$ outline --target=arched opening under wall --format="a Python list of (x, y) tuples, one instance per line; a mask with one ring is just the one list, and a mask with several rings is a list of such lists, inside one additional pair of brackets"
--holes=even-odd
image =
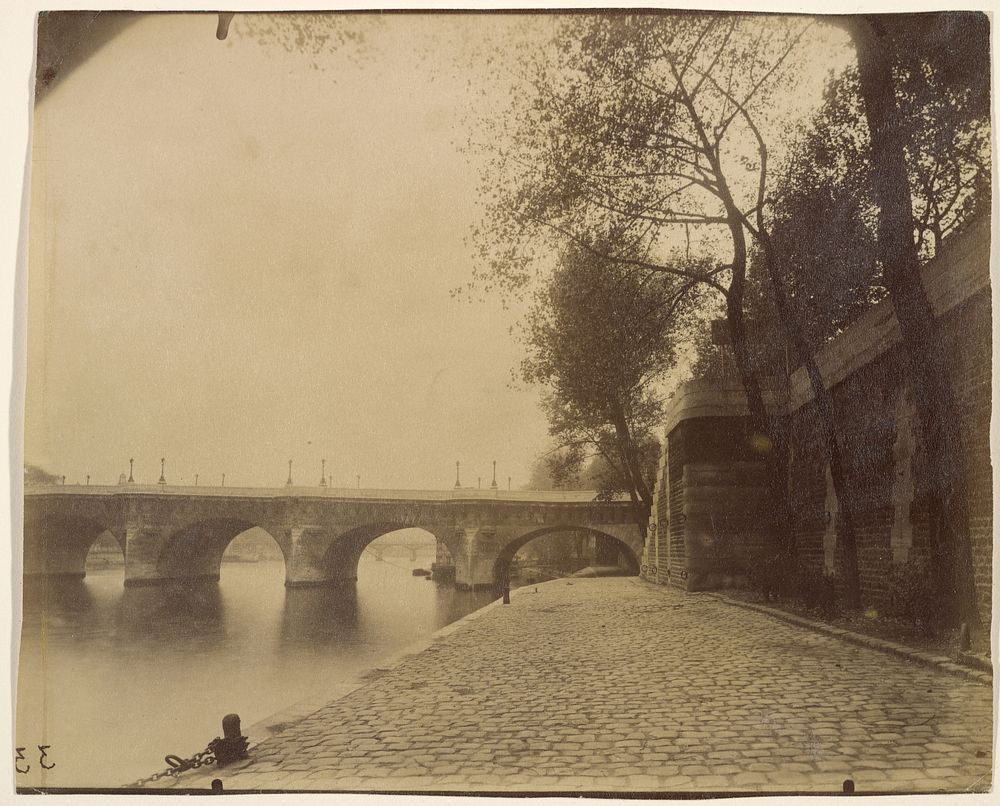
[(364, 551), (359, 561), (373, 560), (382, 563), (389, 563), (397, 567), (411, 571), (416, 570), (429, 570), (436, 556), (438, 541), (432, 533), (420, 528), (404, 528), (381, 534), (365, 546)]
[(238, 520), (220, 519), (201, 521), (188, 525), (172, 534), (160, 551), (157, 561), (157, 572), (164, 581), (185, 582), (226, 579), (238, 577), (248, 586), (271, 585), (280, 586), (284, 584), (286, 559), (283, 547), (269, 532), (253, 523)]
[(415, 527), (399, 527), (393, 524), (365, 524), (336, 537), (327, 551), (323, 562), (332, 578), (348, 580), (360, 580), (363, 575), (384, 577), (403, 573), (413, 576), (428, 576), (437, 552), (437, 539), (431, 532)]
[(84, 562), (84, 568), (87, 581), (96, 584), (113, 583), (119, 588), (124, 580), (125, 556), (122, 546), (113, 534), (106, 530), (101, 532), (90, 546)]
[(359, 580), (362, 573), (374, 574), (380, 568), (391, 568), (417, 576), (428, 576), (437, 555), (439, 542), (436, 536), (427, 530), (415, 527), (401, 527), (395, 524), (373, 523), (359, 526), (339, 535), (332, 541), (323, 558), (322, 563), (331, 579), (347, 581)]
[(110, 531), (106, 530), (99, 534), (90, 547), (85, 560), (85, 571), (88, 576), (96, 572), (115, 568), (123, 574), (125, 557), (121, 546), (118, 541)]
[(124, 553), (118, 539), (100, 522), (80, 517), (48, 518), (27, 520), (24, 525), (22, 606), (23, 626), (29, 632), (44, 625), (48, 635), (55, 641), (56, 624), (72, 633), (75, 625), (91, 622), (104, 623), (108, 608), (121, 594), (124, 576)]
[(41, 576), (83, 579), (89, 570), (94, 570), (95, 564), (90, 564), (90, 555), (100, 543), (99, 553), (106, 553), (109, 565), (115, 558), (120, 566), (124, 561), (121, 545), (117, 539), (102, 523), (82, 517), (61, 518), (43, 518), (28, 520), (24, 523), (23, 540), (23, 566), (26, 579)]
[(494, 582), (499, 591), (507, 579), (513, 587), (574, 575), (601, 576), (633, 576), (639, 574), (639, 560), (631, 548), (623, 541), (613, 536), (594, 529), (571, 526), (557, 526), (531, 532), (506, 545), (499, 555), (494, 566)]
[(245, 578), (252, 570), (254, 579), (260, 580), (274, 578), (276, 584), (283, 581), (285, 576), (285, 559), (281, 548), (269, 532), (259, 527), (253, 527), (238, 534), (228, 543), (222, 555), (220, 567), (220, 579), (231, 577)]

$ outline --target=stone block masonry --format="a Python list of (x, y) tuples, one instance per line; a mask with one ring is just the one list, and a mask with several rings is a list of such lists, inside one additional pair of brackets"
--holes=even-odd
[(126, 585), (173, 584), (199, 579), (218, 580), (225, 547), (238, 535), (254, 526), (269, 533), (284, 558), (287, 587), (351, 584), (356, 580), (358, 560), (367, 545), (382, 535), (402, 528), (421, 527), (436, 536), (440, 568), (461, 588), (494, 588), (505, 576), (511, 559), (521, 546), (544, 534), (575, 529), (599, 535), (619, 545), (637, 567), (643, 535), (628, 501), (596, 501), (594, 493), (583, 491), (530, 492), (470, 491), (346, 491), (321, 488), (244, 489), (125, 485), (116, 487), (40, 486), (24, 491), (24, 575), (84, 575), (86, 557), (92, 543), (108, 531), (124, 551)]
[[(846, 448), (847, 481), (857, 508), (859, 561), (863, 599), (867, 606), (883, 607), (887, 602), (892, 569), (907, 560), (928, 557), (928, 462), (904, 369), (902, 350), (890, 304), (885, 302), (831, 343), (818, 357), (833, 398), (836, 420)], [(991, 304), (989, 280), (990, 234), (986, 220), (951, 241), (940, 257), (926, 266), (922, 276), (937, 317), (937, 329), (949, 359), (947, 367), (958, 413), (969, 502), (970, 528), (979, 605), (985, 623), (989, 622), (992, 593), (992, 470), (990, 458), (989, 431), (992, 401), (991, 376)], [(793, 510), (814, 510), (822, 505), (827, 462), (819, 446), (819, 426), (814, 403), (804, 389), (801, 369), (792, 379), (791, 438), (795, 449), (790, 473)], [(797, 533), (803, 555), (815, 563), (822, 554), (820, 529), (805, 527)], [(868, 319), (886, 320), (884, 341), (872, 344)], [(841, 563), (839, 542), (835, 551), (835, 568)]]
[[(766, 515), (758, 506), (763, 492), (763, 461), (754, 450), (757, 438), (746, 431), (746, 401), (739, 383), (702, 380), (682, 385), (670, 404), (651, 526), (643, 558), (643, 573), (647, 578), (688, 588), (724, 587), (740, 580), (766, 545)], [(845, 449), (847, 481), (857, 508), (857, 535), (863, 602), (878, 609), (886, 604), (891, 571), (908, 559), (926, 557), (928, 536), (927, 460), (905, 375), (897, 325), (890, 301), (882, 301), (822, 349), (815, 358), (832, 393), (836, 419)], [(992, 591), (992, 475), (989, 440), (991, 408), (991, 303), (989, 279), (990, 223), (984, 219), (949, 241), (938, 257), (923, 268), (922, 275), (949, 361), (948, 369), (960, 420), (978, 599), (984, 622), (989, 622)], [(769, 406), (787, 417), (790, 437), (790, 493), (799, 557), (818, 570), (833, 571), (840, 567), (839, 522), (815, 405), (804, 370), (798, 369), (790, 378), (787, 393), (770, 397)]]

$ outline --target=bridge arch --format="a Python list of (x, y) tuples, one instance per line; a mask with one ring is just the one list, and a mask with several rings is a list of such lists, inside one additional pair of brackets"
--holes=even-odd
[(324, 555), (320, 564), (331, 580), (357, 581), (358, 564), (366, 547), (381, 536), (405, 529), (419, 529), (426, 532), (438, 542), (443, 543), (451, 553), (457, 552), (459, 545), (453, 529), (449, 530), (432, 525), (406, 524), (380, 522), (366, 524), (349, 529), (334, 538)]
[(493, 567), (493, 578), (496, 589), (501, 590), (505, 580), (509, 578), (511, 562), (518, 551), (532, 541), (549, 534), (575, 532), (582, 532), (606, 538), (614, 542), (620, 553), (625, 559), (629, 575), (638, 575), (640, 566), (638, 555), (633, 547), (620, 537), (607, 531), (588, 526), (583, 526), (572, 524), (557, 524), (530, 531), (506, 543), (499, 551)]
[(281, 551), (287, 574), (290, 547), (271, 530), (253, 521), (234, 518), (208, 518), (193, 522), (171, 533), (160, 546), (156, 560), (156, 577), (163, 581), (197, 579), (216, 580), (220, 578), (222, 558), (229, 544), (240, 535), (254, 528), (262, 529), (272, 539)]
[(81, 578), (85, 578), (87, 556), (91, 548), (102, 535), (110, 533), (124, 553), (125, 549), (124, 536), (105, 522), (92, 517), (76, 514), (57, 516), (47, 514), (28, 518), (24, 522), (23, 560), (24, 574), (29, 575), (54, 575)]

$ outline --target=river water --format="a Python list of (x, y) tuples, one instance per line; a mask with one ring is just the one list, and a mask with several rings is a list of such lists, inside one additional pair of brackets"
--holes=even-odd
[[(325, 588), (285, 589), (282, 561), (223, 564), (220, 582), (183, 587), (124, 588), (121, 567), (90, 571), (83, 582), (38, 584), (25, 589), (17, 707), (17, 746), (25, 748), (16, 781), (19, 786), (117, 787), (163, 768), (164, 754), (191, 755), (221, 733), (221, 717), (235, 711), (246, 727), (301, 700), (314, 698), (378, 665), (382, 660), (491, 601), (490, 592), (461, 592), (412, 575), (412, 567), (429, 567), (434, 554), (379, 560), (366, 553), (359, 564), (357, 587), (348, 592)], [(48, 746), (43, 760), (38, 745)]]

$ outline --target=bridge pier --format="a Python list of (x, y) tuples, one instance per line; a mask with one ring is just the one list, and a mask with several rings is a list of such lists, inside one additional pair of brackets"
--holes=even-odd
[(167, 581), (159, 571), (157, 566), (162, 542), (166, 539), (162, 529), (145, 528), (139, 525), (131, 525), (126, 530), (125, 573), (124, 583), (126, 587), (162, 584)]
[(125, 569), (125, 587), (134, 587), (170, 584), (180, 582), (211, 582), (219, 580), (221, 560), (227, 542), (220, 544), (199, 539), (199, 551), (184, 551), (184, 547), (173, 547), (169, 545), (172, 535), (169, 529), (153, 528), (143, 525), (133, 525), (126, 530)]
[(498, 555), (497, 547), (498, 531), (495, 527), (474, 527), (456, 529), (456, 539), (451, 551), (454, 567), (454, 587), (460, 590), (472, 590), (489, 589), (495, 587), (494, 571)]
[(447, 545), (441, 538), (436, 536), (436, 550), (435, 559), (431, 566), (432, 578), (437, 581), (452, 583), (455, 578), (455, 567), (452, 555)]
[(42, 539), (31, 551), (24, 551), (24, 576), (29, 577), (56, 577), (62, 579), (83, 579), (85, 575), (85, 563), (89, 546)]
[(495, 587), (493, 571), (495, 559), (477, 557), (471, 559), (471, 566), (464, 567), (460, 564), (456, 565), (453, 584), (455, 588), (465, 591), (486, 589)]
[(336, 573), (339, 569), (331, 569), (327, 561), (329, 552), (335, 536), (335, 529), (310, 525), (293, 527), (289, 530), (291, 550), (291, 556), (286, 562), (286, 577), (285, 586), (291, 588), (311, 587), (348, 584), (356, 581), (356, 566), (347, 573)]
[[(71, 517), (63, 518), (54, 517), (27, 521), (25, 527), (26, 538), (23, 543), (23, 572), (26, 577), (50, 577), (64, 579), (83, 579), (86, 575), (85, 566), (88, 553), (93, 543), (107, 530), (99, 524)], [(113, 533), (121, 546), (121, 541), (117, 534)]]

